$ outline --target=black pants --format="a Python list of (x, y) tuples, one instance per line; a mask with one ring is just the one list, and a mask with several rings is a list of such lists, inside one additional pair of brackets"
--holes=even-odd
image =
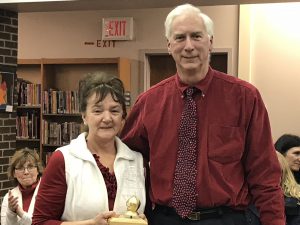
[(152, 213), (151, 218), (149, 222), (149, 225), (260, 225), (260, 222), (258, 217), (250, 211), (248, 210), (245, 212), (235, 212), (227, 213), (221, 216), (221, 217), (205, 219), (197, 221), (193, 221), (188, 219), (183, 219), (178, 216), (179, 215), (167, 214), (161, 210), (155, 209)]

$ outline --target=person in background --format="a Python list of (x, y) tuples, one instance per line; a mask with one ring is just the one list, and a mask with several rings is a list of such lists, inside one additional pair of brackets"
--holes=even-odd
[(299, 225), (300, 223), (300, 186), (296, 181), (290, 168), (288, 163), (285, 158), (281, 153), (277, 151), (277, 156), (282, 169), (281, 186), (284, 192), (285, 198), (286, 225)]
[(79, 82), (79, 103), (83, 121), (86, 127), (86, 132), (82, 133), (68, 145), (57, 149), (53, 154), (47, 165), (41, 185), (37, 196), (35, 210), (33, 216), (33, 225), (56, 225), (60, 224), (65, 225), (107, 225), (109, 218), (126, 212), (126, 202), (131, 196), (135, 196), (140, 200), (141, 204), (138, 211), (144, 219), (143, 213), (145, 206), (145, 183), (144, 164), (142, 155), (129, 149), (117, 136), (124, 123), (126, 116), (126, 109), (123, 83), (119, 78), (103, 73), (97, 72), (88, 75)]
[[(151, 199), (154, 205), (152, 215), (149, 219), (153, 225), (164, 225), (168, 224), (177, 225), (185, 224), (202, 225), (225, 225), (233, 224), (237, 225), (254, 224), (273, 225), (285, 225), (283, 192), (280, 186), (280, 180), (281, 172), (273, 144), (268, 114), (259, 91), (252, 85), (244, 81), (216, 70), (210, 67), (210, 55), (213, 48), (214, 37), (212, 20), (195, 6), (188, 4), (175, 7), (168, 15), (165, 21), (165, 32), (168, 50), (176, 63), (177, 73), (155, 85), (139, 96), (128, 117), (120, 137), (131, 149), (141, 152), (150, 164)], [(254, 209), (252, 202), (260, 212), (260, 219)]]
[(2, 203), (1, 212), (1, 225), (31, 225), (32, 221), (32, 215), (35, 203), (35, 198), (37, 193), (40, 180), (43, 173), (43, 167), (38, 154), (33, 150), (26, 148), (14, 152), (16, 153), (12, 156), (10, 164), (8, 168), (8, 178), (14, 181), (16, 187), (11, 190), (5, 195)]
[(283, 154), (288, 163), (289, 166), (292, 171), (297, 182), (298, 183), (300, 184), (300, 170), (299, 172), (300, 166), (300, 137), (296, 135), (288, 134), (284, 134), (275, 142), (275, 146), (276, 150)]

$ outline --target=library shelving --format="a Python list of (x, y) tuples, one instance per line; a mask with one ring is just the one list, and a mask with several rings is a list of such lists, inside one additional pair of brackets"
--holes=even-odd
[[(117, 75), (124, 83), (126, 93), (131, 93), (131, 81), (130, 60), (125, 58), (58, 58), (54, 59), (46, 58), (40, 59), (18, 59), (17, 78), (27, 84), (24, 84), (24, 96), (18, 93), (17, 120), (17, 148), (28, 147), (37, 149), (45, 164), (47, 162), (52, 153), (56, 148), (67, 144), (81, 132), (82, 128), (82, 119), (79, 112), (78, 99), (78, 88), (79, 80), (88, 73), (99, 71), (106, 72)], [(29, 98), (25, 102), (24, 98)], [(21, 103), (21, 97), (24, 103)]]
[(17, 74), (16, 93), (16, 148), (19, 149), (24, 147), (28, 147), (32, 149), (40, 150), (40, 143), (41, 131), (40, 127), (41, 121), (41, 85), (42, 81), (41, 70), (41, 60), (37, 59), (30, 59), (26, 60), (21, 60), (18, 64)]

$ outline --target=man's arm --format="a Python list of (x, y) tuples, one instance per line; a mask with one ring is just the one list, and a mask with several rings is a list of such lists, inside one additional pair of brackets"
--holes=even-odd
[(280, 185), (281, 171), (272, 140), (271, 131), (269, 120), (266, 108), (258, 91), (252, 102), (252, 110), (248, 110), (251, 114), (246, 135), (246, 148), (245, 155), (243, 159), (244, 161), (246, 177), (249, 187), (250, 192), (253, 197), (254, 204), (258, 209), (260, 213), (260, 218), (263, 225), (285, 225), (284, 202), (283, 193)]
[(144, 126), (144, 100), (140, 98), (138, 98), (136, 102), (132, 108), (130, 112), (120, 135), (120, 137), (125, 144), (129, 146), (131, 149), (142, 153), (144, 158), (148, 160), (149, 162), (149, 143), (147, 137), (147, 131), (145, 127)]

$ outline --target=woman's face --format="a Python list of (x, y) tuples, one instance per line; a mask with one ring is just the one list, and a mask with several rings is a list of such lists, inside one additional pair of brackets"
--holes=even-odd
[(24, 188), (28, 188), (37, 181), (38, 175), (39, 174), (38, 172), (37, 165), (33, 162), (29, 160), (30, 161), (26, 161), (23, 165), (17, 164), (14, 171), (14, 176), (18, 181), (20, 185)]
[(295, 147), (291, 148), (286, 152), (285, 157), (288, 163), (291, 170), (294, 171), (299, 171), (300, 167), (300, 147)]
[(124, 119), (122, 118), (123, 112), (121, 104), (117, 102), (115, 102), (111, 95), (112, 94), (108, 94), (102, 101), (97, 103), (98, 98), (97, 98), (95, 93), (87, 100), (87, 107), (86, 111), (83, 115), (83, 120), (89, 129), (88, 136), (88, 140), (92, 138), (92, 139), (100, 141), (105, 143), (110, 141), (114, 141), (115, 136), (119, 133), (120, 130), (123, 125)]

